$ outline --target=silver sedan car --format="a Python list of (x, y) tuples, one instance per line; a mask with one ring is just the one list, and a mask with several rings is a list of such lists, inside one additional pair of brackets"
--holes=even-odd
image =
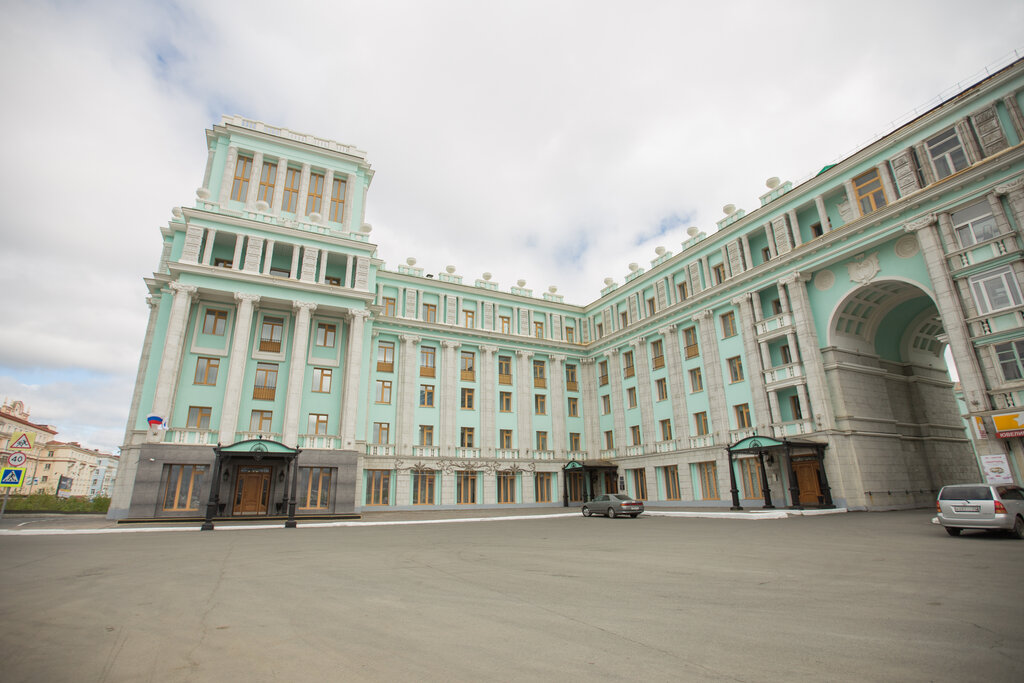
[(582, 508), (583, 516), (588, 517), (593, 514), (604, 515), (610, 518), (618, 516), (628, 516), (635, 518), (644, 511), (643, 503), (624, 494), (601, 494), (584, 504)]
[(943, 526), (949, 535), (958, 537), (963, 529), (996, 530), (1010, 531), (1017, 539), (1024, 538), (1024, 489), (1013, 485), (962, 484), (945, 486), (940, 490), (936, 504), (937, 516), (934, 521)]

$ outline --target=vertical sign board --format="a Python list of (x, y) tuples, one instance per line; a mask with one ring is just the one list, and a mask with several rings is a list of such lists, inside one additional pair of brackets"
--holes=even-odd
[(8, 450), (17, 451), (31, 450), (33, 446), (35, 436), (34, 432), (22, 431), (14, 431), (9, 438)]
[(1001, 484), (1013, 484), (1013, 476), (1007, 458), (1005, 454), (1000, 453), (998, 454), (980, 455), (979, 457), (983, 472), (986, 479), (987, 483), (996, 485)]
[(60, 475), (56, 495), (60, 498), (66, 498), (70, 497), (73, 482), (73, 478), (62, 475)]

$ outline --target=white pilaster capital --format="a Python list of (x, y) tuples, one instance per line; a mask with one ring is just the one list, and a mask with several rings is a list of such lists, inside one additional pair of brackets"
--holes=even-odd
[(998, 196), (1006, 195), (1018, 191), (1024, 190), (1024, 176), (1020, 176), (1010, 181), (997, 185), (994, 189), (995, 194)]
[(658, 327), (657, 332), (663, 336), (668, 336), (674, 333), (677, 329), (677, 325), (674, 324), (659, 328)]
[(928, 214), (919, 218), (909, 222), (904, 225), (904, 230), (909, 233), (915, 233), (925, 228), (936, 226), (937, 218), (936, 214)]
[(735, 297), (730, 300), (733, 305), (740, 306), (744, 306), (750, 303), (750, 294), (746, 293)]
[(169, 282), (169, 287), (176, 296), (180, 294), (192, 298), (196, 295), (198, 288), (197, 286), (184, 284), (178, 281)]
[(370, 311), (363, 309), (349, 309), (348, 313), (353, 319), (360, 318), (365, 320), (367, 318), (371, 315)]
[(237, 292), (233, 295), (235, 300), (241, 303), (247, 302), (254, 305), (260, 301), (260, 296), (258, 295), (246, 293)]
[(591, 366), (595, 365), (596, 361), (594, 358), (585, 357), (587, 358), (580, 358), (579, 361), (581, 365), (587, 366)]
[(157, 295), (146, 296), (146, 302), (150, 309), (154, 309), (158, 307), (160, 302), (160, 295)]
[(619, 348), (611, 348), (604, 351), (603, 355), (609, 359), (613, 356), (617, 355), (621, 352)]
[(778, 280), (778, 284), (788, 286), (800, 282), (807, 283), (811, 278), (811, 274), (799, 271), (795, 271), (784, 276)]
[(516, 354), (521, 358), (526, 358), (527, 360), (533, 357), (534, 352), (529, 350), (523, 349), (517, 349)]
[(566, 360), (566, 356), (563, 354), (551, 354), (549, 357), (553, 362), (561, 364)]
[(486, 354), (490, 355), (495, 353), (498, 351), (498, 347), (493, 345), (480, 345), (480, 350)]
[(317, 308), (317, 304), (311, 302), (293, 301), (292, 306), (293, 310), (298, 311), (304, 310), (308, 313), (312, 312)]
[(713, 314), (712, 309), (705, 309), (698, 312), (690, 318), (691, 320), (698, 323), (711, 318)]
[(399, 336), (399, 337), (402, 342), (410, 346), (418, 344), (421, 340), (421, 336), (413, 335), (403, 334)]
[(461, 342), (450, 340), (442, 340), (441, 344), (444, 348), (451, 349), (456, 349), (461, 346)]

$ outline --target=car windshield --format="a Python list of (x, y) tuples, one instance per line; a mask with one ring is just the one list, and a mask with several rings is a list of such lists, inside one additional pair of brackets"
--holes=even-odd
[(618, 500), (623, 501), (627, 501), (632, 500), (628, 495), (620, 494), (613, 494), (611, 497)]
[(946, 487), (940, 492), (940, 500), (992, 500), (992, 492), (989, 486), (957, 486), (955, 487)]

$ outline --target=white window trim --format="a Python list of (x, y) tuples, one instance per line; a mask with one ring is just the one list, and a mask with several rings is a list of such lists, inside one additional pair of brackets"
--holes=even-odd
[[(980, 314), (988, 314), (1020, 306), (1024, 303), (1016, 276), (1010, 266), (1006, 266), (969, 278), (971, 291)], [(1011, 304), (995, 308), (989, 299), (985, 283), (994, 280), (1002, 281)]]

